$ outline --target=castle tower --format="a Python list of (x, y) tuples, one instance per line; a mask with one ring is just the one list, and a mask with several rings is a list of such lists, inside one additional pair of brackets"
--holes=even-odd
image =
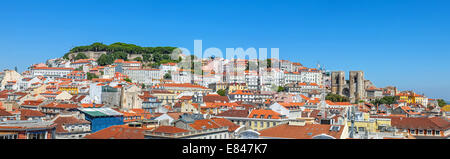
[(332, 78), (331, 76), (331, 90), (333, 94), (345, 95), (343, 93), (343, 90), (346, 84), (345, 77), (345, 72), (343, 71), (336, 71), (331, 73)]
[(350, 71), (349, 80), (349, 90), (350, 92), (349, 97), (352, 103), (353, 102), (354, 102), (365, 99), (365, 85), (364, 72), (362, 71)]

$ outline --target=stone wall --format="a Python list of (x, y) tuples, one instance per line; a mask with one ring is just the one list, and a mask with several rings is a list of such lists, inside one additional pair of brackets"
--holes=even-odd
[(74, 59), (79, 53), (83, 53), (84, 54), (89, 58), (97, 59), (102, 55), (107, 54), (107, 52), (106, 51), (96, 52), (92, 51), (89, 51), (85, 52), (80, 52), (74, 53), (70, 53), (69, 56), (70, 59)]

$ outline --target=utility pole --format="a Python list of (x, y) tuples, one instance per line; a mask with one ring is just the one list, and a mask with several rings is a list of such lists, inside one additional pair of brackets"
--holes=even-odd
[(350, 107), (350, 110), (348, 114), (349, 114), (349, 117), (351, 121), (350, 133), (349, 136), (350, 138), (354, 138), (354, 125), (355, 117), (354, 106)]

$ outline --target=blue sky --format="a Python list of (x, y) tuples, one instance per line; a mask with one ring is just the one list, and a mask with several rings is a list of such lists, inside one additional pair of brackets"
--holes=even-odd
[(280, 56), (285, 59), (300, 62), (307, 66), (314, 66), (319, 62), (331, 70), (364, 70), (367, 77), (379, 87), (394, 85), (402, 89), (411, 89), (434, 98), (443, 98), (450, 99), (450, 71), (448, 62), (450, 55), (450, 1), (416, 0), (347, 0), (261, 1), (212, 1), (208, 0), (191, 2), (192, 1), (132, 0), (127, 1), (111, 0), (40, 0), (2, 0), (0, 8), (0, 69), (18, 67), (23, 70), (32, 63), (42, 62), (49, 58), (60, 57), (72, 47), (97, 42), (109, 44), (116, 42), (123, 42), (146, 46), (175, 46), (193, 49), (193, 40), (203, 40), (203, 48), (216, 47), (221, 49), (241, 47), (270, 48), (280, 48)]

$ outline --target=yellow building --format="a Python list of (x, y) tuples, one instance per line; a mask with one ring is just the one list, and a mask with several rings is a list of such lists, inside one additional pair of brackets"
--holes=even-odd
[[(370, 118), (370, 114), (368, 113), (361, 113), (363, 112), (355, 114), (357, 115), (355, 122), (354, 123), (354, 124), (356, 131), (360, 132), (364, 131), (368, 131), (370, 133), (378, 132), (382, 129), (384, 128), (391, 127), (391, 119), (387, 118)], [(351, 127), (351, 121), (349, 120), (347, 121), (348, 127)]]
[(443, 107), (441, 109), (442, 112), (450, 112), (450, 105), (447, 105)]
[(286, 118), (282, 116), (278, 113), (272, 110), (271, 110), (255, 109), (257, 110), (252, 110), (250, 114), (247, 113), (246, 110), (231, 110), (236, 112), (231, 114), (225, 115), (219, 115), (219, 116), (229, 120), (238, 125), (243, 126), (247, 129), (250, 129), (255, 131), (259, 131), (268, 128), (276, 126), (281, 124), (285, 124), (289, 122), (289, 119)]
[(230, 83), (228, 87), (228, 93), (231, 93), (237, 90), (248, 90), (248, 88), (246, 84), (247, 83)]
[(398, 96), (399, 100), (406, 101), (408, 105), (409, 104), (419, 104), (426, 105), (428, 99), (422, 95), (417, 94), (413, 92), (404, 92), (397, 94), (397, 98)]
[(166, 90), (154, 90), (150, 91), (150, 94), (154, 96), (164, 105), (170, 103), (176, 103), (180, 100), (177, 98), (177, 94), (171, 92)]
[(404, 101), (405, 101), (409, 104), (413, 103), (412, 102), (412, 98), (409, 98), (411, 97), (407, 94), (405, 93), (401, 93), (397, 95), (399, 99), (399, 100)]
[(78, 87), (70, 86), (63, 86), (65, 87), (60, 87), (59, 86), (58, 91), (64, 92), (62, 91), (65, 91), (72, 95), (76, 95), (80, 92), (79, 91)]
[(216, 83), (215, 88), (215, 90), (227, 90), (228, 88), (228, 84), (226, 83)]

